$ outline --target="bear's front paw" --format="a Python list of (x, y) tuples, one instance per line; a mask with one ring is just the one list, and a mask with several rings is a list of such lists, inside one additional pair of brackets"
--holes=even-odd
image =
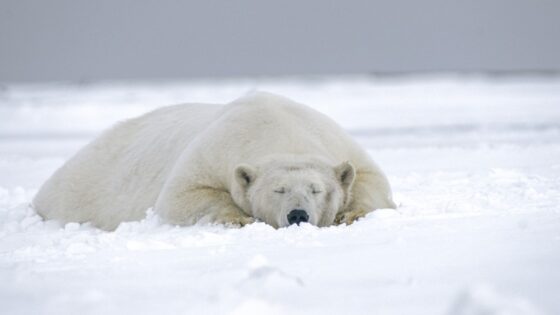
[(226, 226), (237, 227), (242, 227), (244, 226), (255, 222), (255, 218), (244, 215), (234, 214), (229, 214), (223, 216), (216, 220), (216, 223), (223, 224)]
[(338, 213), (335, 219), (335, 224), (339, 225), (341, 224), (345, 224), (349, 225), (353, 223), (355, 221), (365, 216), (369, 211), (359, 210), (354, 210), (350, 211)]

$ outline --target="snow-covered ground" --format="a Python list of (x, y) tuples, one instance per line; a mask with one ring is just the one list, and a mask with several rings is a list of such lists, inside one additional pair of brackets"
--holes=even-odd
[[(560, 314), (560, 78), (492, 78), (480, 76), (424, 76), (399, 78), (351, 77), (260, 79), (179, 82), (27, 85), (0, 86), (0, 314), (423, 314), (460, 315), (535, 314)], [(110, 124), (164, 105), (185, 102), (227, 102), (255, 89), (280, 93), (312, 106), (336, 119), (361, 143), (388, 174), (399, 209), (376, 211), (354, 225), (325, 228), (297, 226), (276, 230), (260, 222), (238, 230), (215, 226), (173, 227), (160, 224), (151, 212), (143, 222), (124, 223), (114, 232), (104, 232), (86, 225), (43, 222), (27, 205), (44, 180), (72, 154)]]

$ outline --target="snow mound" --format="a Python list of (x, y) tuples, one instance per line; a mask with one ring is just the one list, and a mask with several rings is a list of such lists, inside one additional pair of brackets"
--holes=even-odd
[(454, 304), (450, 309), (448, 313), (450, 315), (538, 315), (542, 313), (536, 309), (534, 305), (524, 299), (505, 297), (489, 287), (485, 286), (480, 286), (475, 288), (465, 291), (458, 296)]

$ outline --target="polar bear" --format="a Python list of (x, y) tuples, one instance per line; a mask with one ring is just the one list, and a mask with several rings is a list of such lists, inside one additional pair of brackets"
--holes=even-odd
[(278, 95), (261, 92), (240, 98), (226, 105), (200, 104), (185, 104), (165, 107), (116, 125), (82, 149), (47, 180), (34, 198), (32, 205), (43, 218), (61, 220), (65, 222), (90, 222), (101, 229), (113, 230), (122, 222), (143, 219), (147, 209), (152, 208), (167, 223), (177, 225), (192, 225), (198, 223), (219, 223), (235, 226), (242, 226), (258, 220), (277, 228), (304, 222), (319, 226), (343, 223), (349, 224), (373, 210), (381, 208), (395, 208), (387, 178), (366, 152), (332, 120), (315, 110)]

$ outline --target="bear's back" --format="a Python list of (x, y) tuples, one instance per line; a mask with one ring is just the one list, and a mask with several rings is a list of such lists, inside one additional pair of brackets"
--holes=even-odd
[(350, 136), (335, 122), (331, 118), (312, 108), (298, 103), (281, 96), (265, 92), (259, 92), (235, 101), (224, 108), (220, 120), (215, 124), (234, 132), (229, 136), (245, 140), (245, 146), (253, 152), (262, 150), (269, 154), (315, 154), (329, 157), (333, 160), (348, 158), (348, 153), (352, 154), (356, 150), (362, 151)]
[(263, 92), (259, 92), (239, 99), (225, 106), (220, 112), (217, 119), (203, 132), (189, 148), (189, 154), (181, 165), (184, 165), (186, 173), (195, 174), (202, 178), (208, 178), (208, 185), (220, 184), (227, 187), (234, 168), (240, 164), (256, 165), (266, 159), (273, 159), (278, 156), (287, 155), (320, 157), (334, 166), (344, 161), (351, 161), (357, 168), (377, 168), (369, 156), (340, 126), (327, 116), (309, 107), (280, 96)]

